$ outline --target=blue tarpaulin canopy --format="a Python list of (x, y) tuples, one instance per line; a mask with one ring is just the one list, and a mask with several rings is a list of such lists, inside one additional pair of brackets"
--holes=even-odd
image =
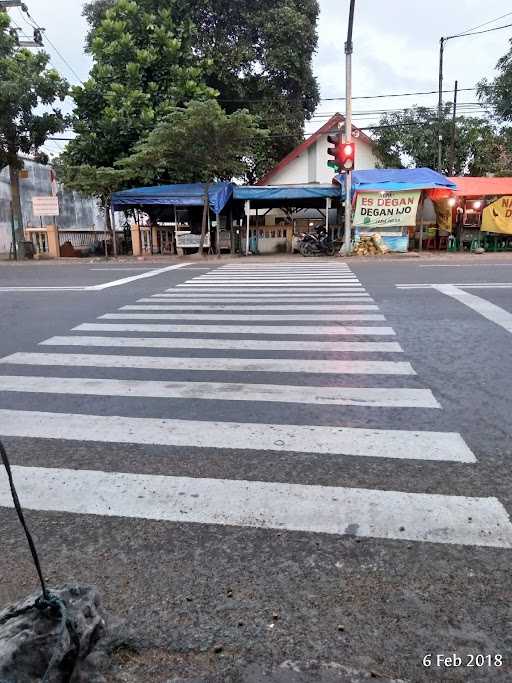
[(337, 184), (330, 185), (304, 185), (282, 186), (235, 186), (233, 195), (234, 201), (250, 201), (253, 208), (261, 207), (268, 208), (274, 207), (295, 206), (308, 207), (325, 206), (325, 200), (329, 198), (334, 199), (341, 199), (345, 191)]
[[(390, 191), (416, 190), (439, 188), (455, 189), (457, 185), (441, 174), (428, 168), (418, 168), (414, 169), (375, 169), (355, 171), (352, 175), (352, 191)], [(337, 175), (336, 180), (342, 185), (345, 181), (345, 175)]]
[[(131, 208), (139, 208), (143, 210), (145, 206), (178, 206), (182, 207), (195, 206), (200, 206), (204, 204), (206, 185), (201, 183), (193, 184), (180, 184), (138, 188), (116, 192), (112, 196), (112, 206), (114, 210), (121, 210)], [(221, 182), (209, 185), (208, 191), (209, 205), (214, 213), (221, 213), (233, 194), (233, 183)]]

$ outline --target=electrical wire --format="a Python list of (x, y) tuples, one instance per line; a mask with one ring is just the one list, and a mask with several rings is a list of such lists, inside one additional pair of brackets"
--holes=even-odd
[[(42, 31), (42, 38), (44, 42), (48, 43), (61, 60), (67, 67), (77, 80), (84, 86), (84, 82), (77, 73), (73, 67), (69, 62), (62, 54), (48, 36), (46, 31)], [(31, 27), (39, 30), (40, 26), (30, 14), (27, 9), (24, 12), (27, 16), (30, 21), (30, 23), (25, 18), (21, 9), (18, 9), (23, 19), (27, 24), (33, 26)]]
[(485, 22), (476, 26), (470, 28), (463, 31), (461, 35), (463, 35), (469, 32), (474, 31), (478, 29), (493, 23), (502, 19), (508, 16), (512, 15), (512, 12), (510, 12), (493, 19)]
[(480, 31), (462, 33), (448, 36), (441, 39), (446, 41), (454, 38), (485, 34), (487, 33), (512, 27), (512, 23), (509, 24)]

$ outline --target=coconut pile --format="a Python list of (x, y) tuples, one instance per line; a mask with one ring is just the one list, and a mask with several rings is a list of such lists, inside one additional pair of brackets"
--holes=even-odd
[(385, 254), (390, 251), (383, 241), (382, 237), (379, 233), (375, 233), (370, 236), (361, 236), (359, 240), (355, 245), (353, 251), (354, 255), (363, 256), (375, 256)]

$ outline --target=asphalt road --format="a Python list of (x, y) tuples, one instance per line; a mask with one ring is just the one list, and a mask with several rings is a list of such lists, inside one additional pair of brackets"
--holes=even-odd
[[(154, 264), (0, 265), (0, 428), (50, 585), (74, 581), (98, 585), (107, 609), (122, 621), (110, 681), (317, 682), (378, 680), (429, 681), (503, 681), (512, 679), (510, 560), (512, 543), (511, 423), (512, 260), (494, 258), (446, 261), (272, 260), (235, 260), (197, 264), (101, 290), (18, 291), (15, 287), (92, 286), (148, 272)], [(37, 588), (33, 567), (2, 476), (0, 480), (0, 605), (7, 605)], [(451, 284), (500, 308), (482, 308), (493, 320), (436, 288), (400, 288), (396, 285)], [(435, 657), (455, 654), (462, 659), (458, 667)], [(480, 283), (511, 283), (511, 287), (473, 288)], [(434, 664), (422, 665), (429, 653)]]

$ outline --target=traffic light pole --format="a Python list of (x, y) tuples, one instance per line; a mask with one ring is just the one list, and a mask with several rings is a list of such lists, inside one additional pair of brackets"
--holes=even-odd
[[(355, 4), (355, 0), (350, 0), (349, 22), (348, 27), (347, 41), (345, 44), (346, 66), (346, 104), (345, 127), (345, 142), (352, 142), (352, 55), (353, 49), (352, 36)], [(351, 190), (352, 178), (352, 174), (351, 170), (346, 170), (345, 175), (345, 219), (344, 234), (343, 253), (347, 254), (351, 254), (351, 234), (352, 212)]]

